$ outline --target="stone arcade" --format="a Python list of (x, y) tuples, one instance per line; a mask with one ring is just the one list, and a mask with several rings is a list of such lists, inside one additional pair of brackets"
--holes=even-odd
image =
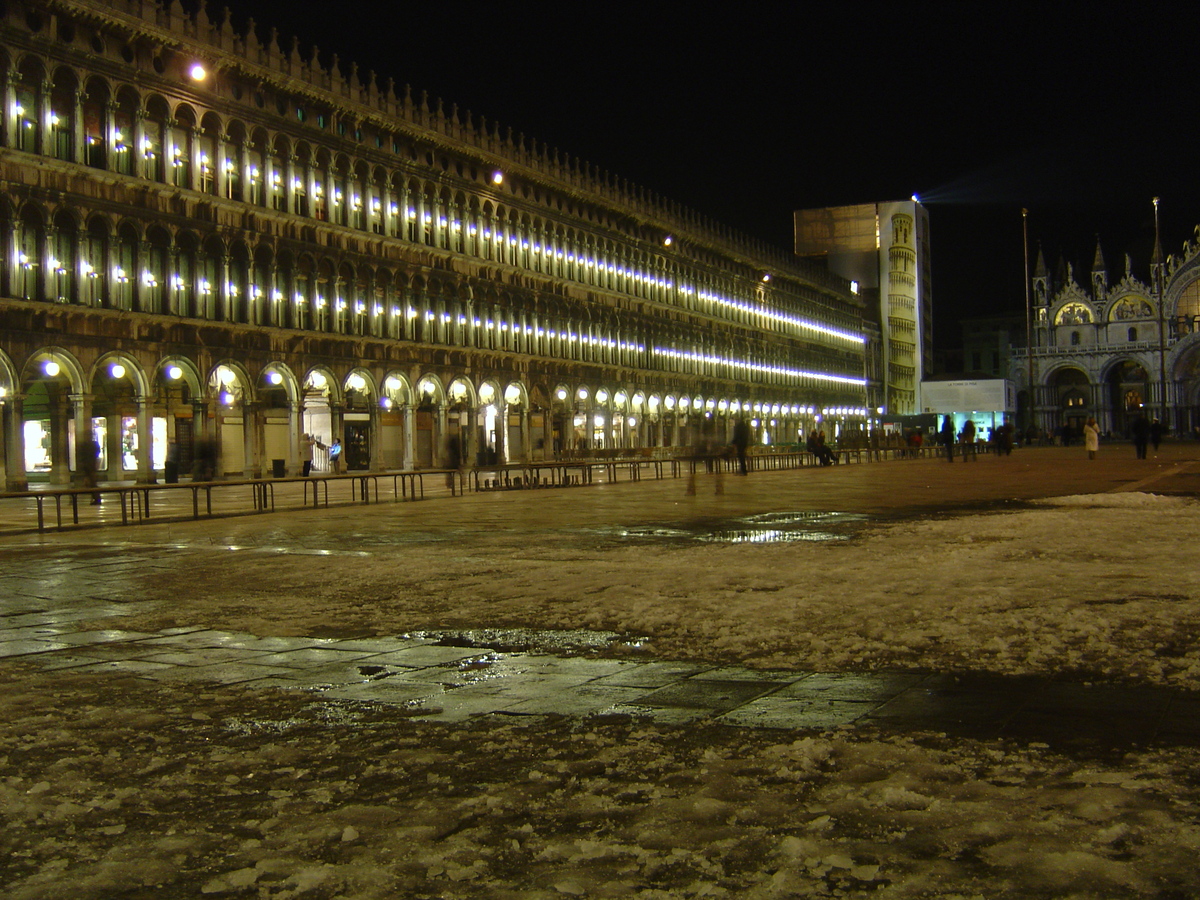
[(7, 0), (0, 5), (3, 126), (0, 130), (0, 411), (4, 417), (0, 490), (70, 482), (84, 434), (98, 438), (102, 479), (154, 481), (171, 462), (186, 474), (202, 441), (220, 449), (220, 474), (243, 477), (298, 471), (308, 434), (324, 446), (339, 438), (350, 469), (425, 468), (443, 463), (452, 437), (462, 442), (467, 461), (636, 452), (690, 444), (703, 429), (723, 438), (744, 415), (762, 442), (790, 442), (818, 426), (833, 434), (866, 427), (862, 304), (843, 278), (733, 232), (629, 182), (478, 116), (318, 57), (212, 18), (148, 0)]

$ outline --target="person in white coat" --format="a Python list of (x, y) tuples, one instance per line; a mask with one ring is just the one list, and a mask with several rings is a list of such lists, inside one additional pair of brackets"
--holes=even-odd
[(1099, 438), (1100, 434), (1098, 426), (1094, 417), (1089, 417), (1083, 428), (1084, 440), (1089, 459), (1095, 459), (1099, 446)]

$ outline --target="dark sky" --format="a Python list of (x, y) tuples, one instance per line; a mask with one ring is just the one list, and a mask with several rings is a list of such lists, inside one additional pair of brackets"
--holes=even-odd
[(751, 3), (703, 12), (696, 3), (417, 3), (301, 4), (276, 0), (232, 0), (235, 24), (252, 15), (261, 29), (276, 26), (286, 51), (297, 34), (306, 58), (313, 47), (379, 73), (553, 145), (785, 249), (791, 247), (792, 210), (921, 196), (930, 213), (937, 343), (957, 345), (959, 316), (1024, 309), (1021, 207), (1028, 207), (1031, 255), (1041, 243), (1051, 264), (1062, 255), (1087, 277), (1099, 235), (1112, 271), (1119, 278), (1129, 251), (1137, 274), (1146, 279), (1154, 231), (1152, 196), (1159, 196), (1163, 249), (1175, 253), (1200, 219), (1194, 120), (1200, 94), (1189, 22), (1148, 5), (1129, 5), (1122, 12), (1069, 11), (1066, 4), (1014, 5), (1021, 13), (995, 13), (981, 3)]

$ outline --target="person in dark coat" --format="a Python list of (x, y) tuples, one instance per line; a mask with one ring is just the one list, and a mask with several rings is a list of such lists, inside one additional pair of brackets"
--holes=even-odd
[(1151, 427), (1144, 414), (1140, 414), (1132, 425), (1133, 436), (1136, 452), (1137, 459), (1146, 459)]
[[(1010, 420), (1005, 419), (999, 430), (999, 436), (997, 454), (1011, 455), (1014, 441), (1014, 427)], [(1031, 438), (1028, 445), (1032, 445), (1032, 440)]]
[(1158, 419), (1154, 419), (1150, 424), (1149, 433), (1150, 444), (1156, 456), (1164, 434), (1165, 429)]
[(977, 459), (976, 454), (976, 428), (973, 420), (968, 419), (965, 423), (961, 435), (963, 461), (967, 461), (971, 459)]
[(949, 415), (944, 417), (942, 427), (939, 433), (939, 439), (945, 449), (948, 462), (953, 462), (954, 454), (955, 430), (953, 420)]
[(732, 437), (732, 442), (736, 451), (740, 474), (744, 476), (748, 475), (748, 470), (746, 453), (750, 442), (750, 429), (746, 419), (742, 417), (737, 420), (734, 426)]

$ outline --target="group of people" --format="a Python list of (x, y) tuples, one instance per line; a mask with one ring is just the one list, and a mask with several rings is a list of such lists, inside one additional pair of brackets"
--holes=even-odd
[(956, 440), (961, 449), (963, 461), (977, 460), (976, 435), (976, 427), (972, 419), (967, 419), (960, 433), (956, 431), (952, 416), (945, 416), (938, 438), (945, 450), (948, 462), (953, 462)]
[(821, 466), (829, 466), (837, 463), (836, 454), (827, 446), (825, 432), (823, 430), (810, 432), (806, 445), (807, 451), (813, 455)]
[[(1135, 419), (1131, 427), (1131, 433), (1137, 459), (1146, 459), (1150, 448), (1157, 454), (1166, 430), (1158, 419), (1149, 420), (1143, 413)], [(1089, 417), (1082, 429), (1085, 447), (1089, 459), (1095, 459), (1099, 448), (1101, 434), (1095, 418)]]
[(329, 470), (331, 474), (340, 474), (340, 460), (342, 449), (341, 441), (335, 438), (327, 448), (315, 435), (305, 434), (302, 443), (301, 451), (302, 455), (302, 475), (307, 478), (312, 470), (314, 455), (314, 448), (328, 449)]

